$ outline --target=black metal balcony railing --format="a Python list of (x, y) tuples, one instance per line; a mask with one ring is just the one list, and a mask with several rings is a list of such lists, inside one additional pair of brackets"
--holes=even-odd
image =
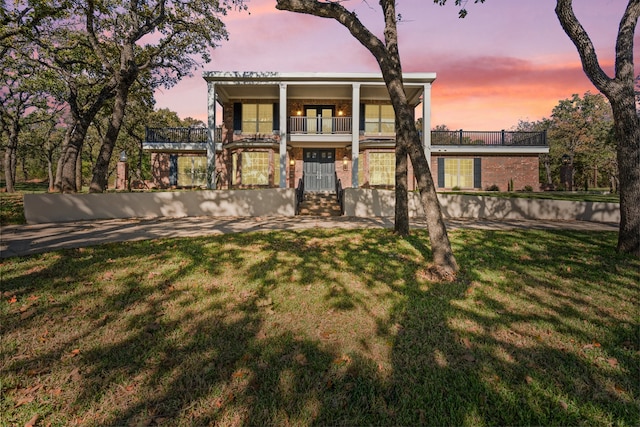
[(151, 143), (206, 143), (208, 140), (208, 128), (146, 128), (146, 142)]
[[(469, 131), (457, 130), (455, 131), (431, 131), (431, 145), (464, 146), (548, 146), (546, 131), (536, 132), (506, 131)], [(146, 143), (206, 143), (208, 139), (208, 128), (146, 128)], [(328, 125), (326, 133), (346, 133), (348, 127), (350, 130), (350, 122), (344, 121), (333, 122), (330, 131)], [(216, 127), (214, 142), (222, 142), (222, 129)], [(296, 132), (309, 133), (309, 129), (303, 127)], [(322, 133), (322, 127), (318, 126), (313, 133)], [(346, 117), (342, 119), (352, 119)], [(297, 131), (292, 129), (292, 133)]]
[(547, 146), (547, 138), (546, 131), (536, 132), (512, 131), (469, 131), (457, 130), (455, 131), (431, 131), (431, 145), (463, 145), (486, 146)]

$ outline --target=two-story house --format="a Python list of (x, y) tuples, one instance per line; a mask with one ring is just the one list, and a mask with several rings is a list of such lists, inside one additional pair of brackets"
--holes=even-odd
[[(384, 82), (380, 74), (365, 73), (203, 72), (208, 90), (208, 129), (148, 129), (144, 149), (152, 151), (153, 181), (158, 188), (198, 186), (213, 188), (294, 188), (303, 179), (305, 191), (334, 191), (337, 179), (346, 187), (392, 188), (394, 184), (395, 160), (395, 117)], [(548, 152), (545, 133), (535, 132), (498, 132), (431, 131), (431, 87), (436, 77), (435, 73), (405, 73), (404, 81), (407, 98), (422, 119), (420, 134), (438, 189), (484, 189), (493, 185), (505, 190), (510, 181), (516, 189), (528, 187), (539, 189), (539, 155)], [(414, 182), (411, 168), (409, 182)]]

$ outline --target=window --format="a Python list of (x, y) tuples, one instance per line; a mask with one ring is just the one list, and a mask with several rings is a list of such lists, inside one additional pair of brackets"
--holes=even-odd
[(365, 121), (365, 133), (392, 134), (395, 132), (395, 114), (392, 105), (365, 105), (364, 111)]
[(395, 153), (391, 152), (380, 153), (369, 153), (369, 175), (370, 185), (395, 185)]
[(269, 152), (243, 152), (241, 159), (241, 184), (246, 185), (269, 185)]
[(260, 133), (271, 134), (274, 128), (273, 121), (273, 104), (242, 104), (242, 132), (250, 134)]
[(207, 161), (205, 156), (179, 156), (177, 160), (177, 183), (181, 186), (207, 186)]
[(444, 159), (444, 188), (451, 188), (456, 187), (463, 188), (474, 188), (474, 163), (473, 159)]

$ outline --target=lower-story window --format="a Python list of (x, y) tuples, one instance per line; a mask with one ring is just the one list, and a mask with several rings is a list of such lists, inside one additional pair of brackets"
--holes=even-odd
[(369, 180), (371, 185), (395, 185), (395, 153), (391, 152), (379, 152), (377, 153), (373, 152), (369, 154)]
[(207, 166), (206, 156), (179, 156), (177, 160), (177, 183), (181, 186), (207, 186), (206, 176)]
[(242, 152), (241, 171), (241, 185), (269, 185), (269, 152)]
[(456, 187), (463, 188), (473, 188), (473, 159), (445, 159), (445, 187), (450, 188)]
[(438, 158), (438, 187), (443, 188), (480, 188), (481, 182), (481, 158)]

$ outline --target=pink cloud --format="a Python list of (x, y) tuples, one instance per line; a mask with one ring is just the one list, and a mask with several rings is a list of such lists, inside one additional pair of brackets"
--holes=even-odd
[[(404, 20), (400, 25), (400, 50), (405, 72), (436, 72), (438, 76), (432, 91), (432, 124), (445, 124), (454, 128), (499, 129), (512, 127), (520, 119), (537, 120), (548, 115), (559, 100), (595, 89), (584, 74), (575, 48), (561, 28), (553, 11), (554, 2), (499, 0), (492, 0), (481, 5), (470, 5), (471, 14), (464, 20), (457, 19), (457, 11), (453, 4), (438, 8), (430, 2), (405, 2), (398, 4)], [(231, 12), (225, 19), (231, 38), (213, 51), (212, 60), (204, 69), (227, 71), (269, 71), (378, 72), (379, 68), (370, 53), (364, 48), (339, 24), (330, 20), (275, 10), (275, 0), (252, 0), (249, 4), (251, 14)], [(592, 38), (607, 72), (611, 74), (617, 27), (626, 2), (609, 1), (582, 0), (575, 5), (577, 14)], [(186, 79), (174, 88), (157, 96), (158, 106), (171, 108), (181, 115), (206, 119), (206, 85), (197, 70), (193, 79)], [(344, 2), (345, 7), (353, 9), (368, 26), (380, 32), (382, 22), (376, 2)], [(636, 37), (636, 47), (640, 42), (640, 37)]]

